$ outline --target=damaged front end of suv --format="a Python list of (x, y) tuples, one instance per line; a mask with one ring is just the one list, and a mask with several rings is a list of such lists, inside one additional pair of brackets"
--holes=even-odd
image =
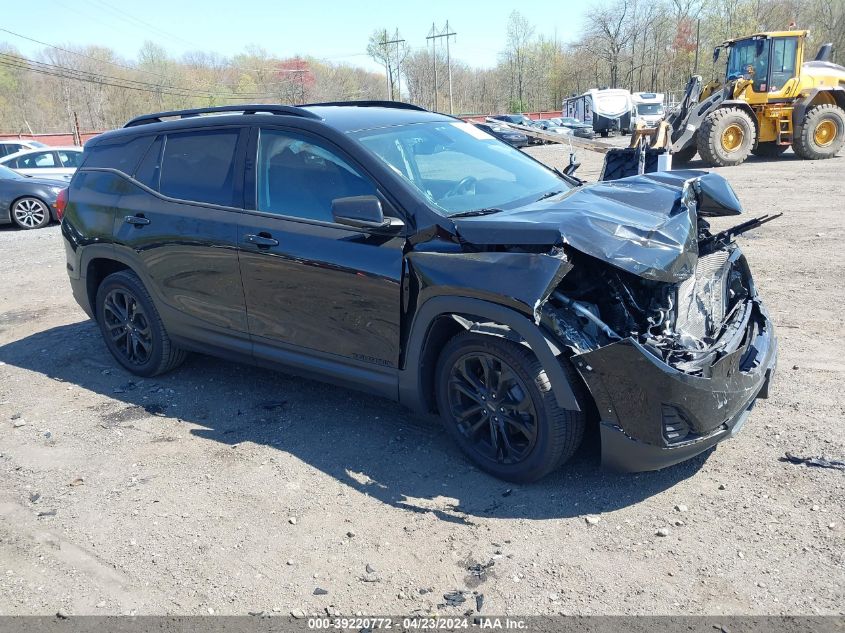
[[(604, 464), (615, 469), (633, 471), (658, 469), (685, 460), (737, 432), (757, 398), (766, 398), (776, 362), (777, 345), (773, 327), (754, 285), (745, 257), (732, 238), (768, 220), (756, 219), (722, 233), (712, 234), (706, 217), (740, 214), (742, 208), (727, 182), (718, 175), (699, 172), (665, 172), (576, 188), (559, 197), (489, 217), (455, 219), (455, 228), (465, 250), (508, 256), (522, 252), (545, 263), (525, 266), (524, 281), (509, 294), (531, 308), (535, 323), (572, 363), (589, 390), (598, 411)], [(539, 280), (537, 269), (546, 271)]]

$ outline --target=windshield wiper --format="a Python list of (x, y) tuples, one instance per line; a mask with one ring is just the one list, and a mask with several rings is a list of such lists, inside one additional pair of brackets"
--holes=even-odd
[(503, 210), (499, 208), (485, 208), (481, 209), (473, 210), (453, 214), (448, 217), (455, 218), (470, 217), (487, 215), (497, 213)]
[(542, 195), (536, 200), (539, 201), (544, 200), (560, 194), (564, 192), (561, 190), (555, 190)]

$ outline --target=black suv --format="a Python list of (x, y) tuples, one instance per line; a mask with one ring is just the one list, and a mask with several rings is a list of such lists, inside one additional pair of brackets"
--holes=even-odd
[(236, 106), (151, 114), (87, 142), (83, 164), (71, 181), (62, 227), (70, 279), (76, 300), (97, 323), (112, 354), (128, 370), (147, 377), (173, 369), (192, 351), (278, 367), (393, 398), (421, 413), (439, 412), (450, 435), (476, 464), (497, 476), (516, 481), (536, 480), (565, 462), (578, 447), (590, 418), (599, 425), (604, 462), (628, 470), (656, 469), (693, 456), (736, 432), (757, 398), (766, 396), (777, 353), (774, 332), (732, 233), (711, 235), (705, 216), (739, 214), (739, 203), (723, 178), (701, 172), (666, 172), (589, 185), (550, 169), (469, 124), (402, 103), (360, 102), (303, 106)]

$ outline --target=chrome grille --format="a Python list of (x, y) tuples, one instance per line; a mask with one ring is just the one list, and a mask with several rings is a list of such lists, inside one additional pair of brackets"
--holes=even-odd
[(718, 251), (703, 257), (699, 258), (694, 275), (680, 284), (678, 288), (677, 304), (676, 331), (700, 339), (712, 335), (725, 316), (726, 304), (726, 286), (728, 277), (729, 255), (726, 251)]

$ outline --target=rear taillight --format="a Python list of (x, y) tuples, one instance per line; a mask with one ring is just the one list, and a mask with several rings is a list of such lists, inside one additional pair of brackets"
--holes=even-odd
[(68, 188), (63, 188), (58, 194), (56, 200), (53, 205), (56, 210), (56, 214), (59, 221), (61, 221), (63, 217), (67, 205), (68, 199)]

